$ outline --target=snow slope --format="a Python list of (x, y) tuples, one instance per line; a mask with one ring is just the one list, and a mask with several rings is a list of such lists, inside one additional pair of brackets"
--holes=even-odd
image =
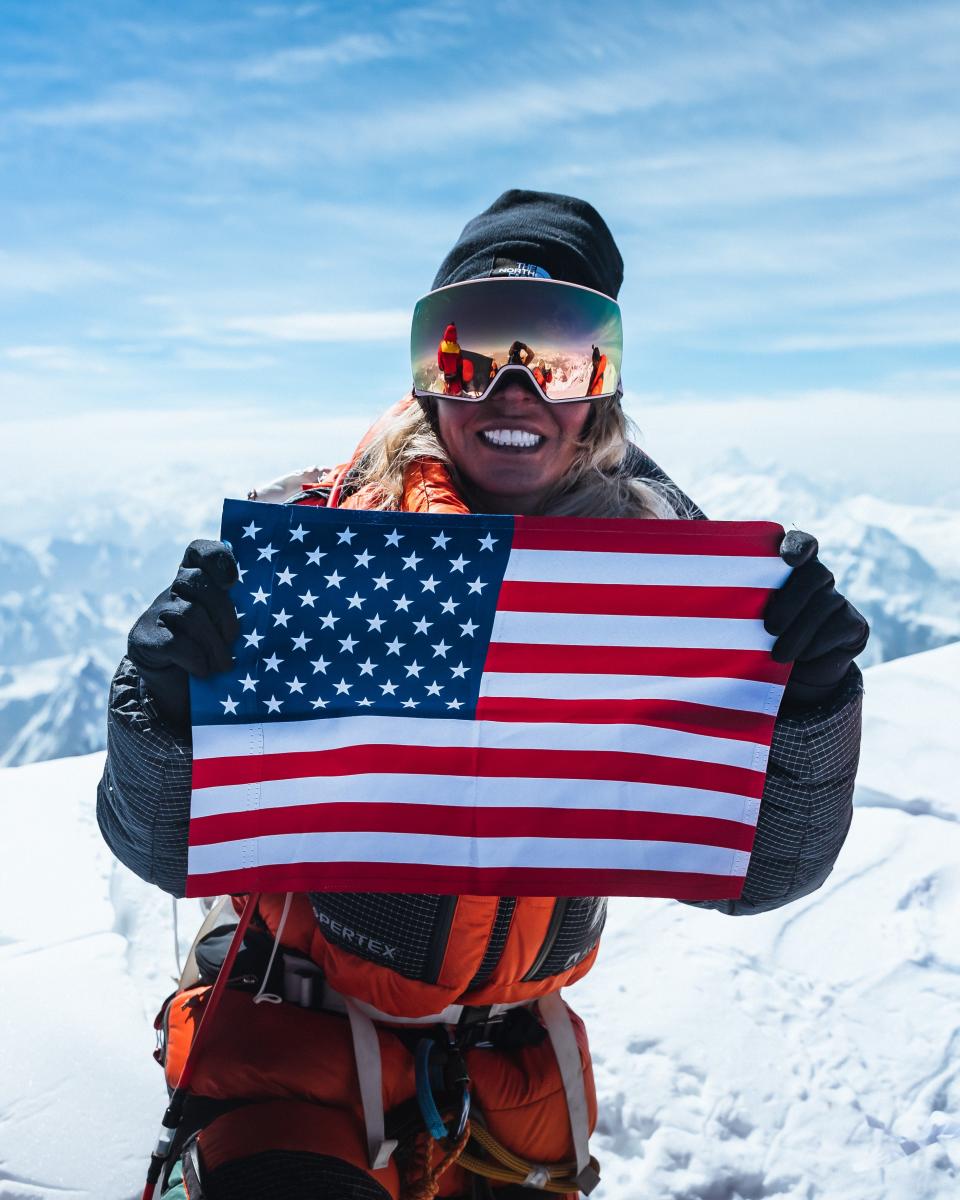
[[(599, 966), (568, 994), (590, 1027), (602, 1112), (594, 1147), (604, 1166), (597, 1200), (762, 1200), (948, 1200), (960, 1187), (960, 825), (955, 731), (960, 698), (960, 644), (871, 668), (864, 750), (855, 825), (833, 876), (819, 892), (779, 912), (737, 920), (659, 900), (613, 902)], [(151, 1059), (153, 1011), (171, 985), (170, 901), (115, 863), (98, 836), (92, 805), (102, 754), (0, 770), (0, 796), (8, 838), (0, 894), (0, 1193), (3, 1200), (123, 1200), (137, 1195), (164, 1101), (160, 1072)], [(194, 903), (180, 903), (182, 925), (192, 930), (200, 918)]]

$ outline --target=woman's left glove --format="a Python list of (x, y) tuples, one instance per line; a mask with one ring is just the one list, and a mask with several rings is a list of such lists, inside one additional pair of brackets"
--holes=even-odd
[(834, 575), (818, 560), (818, 539), (807, 533), (791, 529), (786, 535), (780, 549), (781, 558), (794, 568), (788, 580), (771, 596), (764, 614), (765, 630), (778, 638), (772, 649), (772, 657), (779, 662), (794, 661), (794, 666), (784, 694), (784, 706), (804, 708), (832, 700), (853, 660), (865, 647), (869, 634), (868, 622), (835, 588)]

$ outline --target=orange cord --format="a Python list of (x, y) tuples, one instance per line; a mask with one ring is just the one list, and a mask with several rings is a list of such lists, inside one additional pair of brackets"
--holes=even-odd
[(469, 1120), (457, 1141), (440, 1160), (434, 1168), (432, 1164), (436, 1140), (428, 1133), (423, 1133), (418, 1137), (409, 1168), (404, 1177), (401, 1200), (434, 1200), (439, 1190), (439, 1182), (444, 1173), (454, 1164), (463, 1152), (471, 1135)]

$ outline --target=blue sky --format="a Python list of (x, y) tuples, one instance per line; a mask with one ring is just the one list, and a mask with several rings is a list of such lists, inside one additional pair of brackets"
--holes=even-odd
[(536, 24), (521, 3), (169, 3), (0, 0), (0, 407), (6, 420), (75, 422), (86, 414), (151, 415), (168, 435), (172, 413), (243, 414), (262, 438), (256, 415), (364, 420), (408, 386), (407, 315), (465, 221), (509, 186), (529, 186), (584, 195), (606, 216), (626, 260), (624, 377), (633, 413), (668, 452), (742, 447), (797, 468), (818, 458), (835, 471), (866, 445), (891, 479), (907, 453), (920, 498), (959, 497), (951, 457), (960, 452), (960, 331), (960, 7), (953, 3), (546, 4)]

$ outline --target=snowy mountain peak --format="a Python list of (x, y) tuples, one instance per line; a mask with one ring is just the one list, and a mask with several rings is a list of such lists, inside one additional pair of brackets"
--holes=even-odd
[(71, 658), (46, 660), (20, 668), (7, 669), (0, 680), (0, 766), (11, 766), (94, 751), (104, 744), (105, 720), (105, 699), (113, 667), (95, 654), (88, 653)]

